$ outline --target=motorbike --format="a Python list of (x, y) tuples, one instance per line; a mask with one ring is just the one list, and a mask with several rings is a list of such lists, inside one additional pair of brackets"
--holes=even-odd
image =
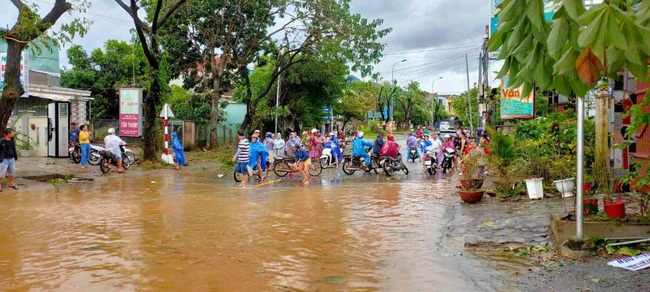
[(444, 154), (443, 160), (441, 164), (443, 171), (443, 173), (448, 173), (449, 171), (453, 166), (456, 151), (455, 149), (447, 148), (448, 149), (445, 149), (443, 156)]
[(408, 160), (412, 160), (412, 162), (416, 162), (414, 161), (419, 158), (418, 155), (417, 150), (415, 146), (411, 146), (413, 147), (410, 147), (409, 152)]
[(331, 148), (324, 148), (322, 152), (322, 154), (320, 158), (320, 165), (322, 169), (334, 167), (335, 165), (335, 158)]
[[(90, 149), (91, 147), (90, 154), (90, 155), (88, 159), (89, 164), (94, 165), (99, 165), (102, 159), (102, 155), (101, 155), (100, 151), (105, 150), (103, 147), (91, 144)], [(131, 163), (133, 163), (132, 160)]]
[[(101, 150), (100, 153), (102, 157), (102, 159), (100, 163), (100, 170), (104, 173), (108, 173), (110, 170), (110, 165), (118, 166), (117, 165), (117, 160), (115, 156), (111, 151), (105, 150)], [(126, 171), (129, 167), (130, 168), (131, 163), (129, 158), (123, 157), (122, 162), (122, 166)]]
[[(261, 171), (256, 167), (252, 169), (248, 167), (249, 177), (257, 177), (257, 179), (261, 181), (265, 179), (268, 173), (270, 164), (268, 160), (266, 162), (266, 171), (259, 172)], [(241, 180), (238, 176), (236, 170), (234, 172), (234, 178), (235, 182), (241, 182)]]
[(391, 176), (395, 171), (402, 171), (406, 174), (408, 175), (409, 171), (407, 167), (403, 163), (401, 154), (398, 154), (396, 158), (397, 159), (394, 159), (390, 156), (384, 156), (383, 159), (383, 169), (387, 176)]
[[(272, 167), (275, 174), (279, 177), (284, 177), (290, 173), (298, 172), (298, 170), (294, 169), (293, 166), (295, 163), (295, 159), (282, 157), (277, 157)], [(320, 175), (322, 171), (322, 167), (320, 166), (317, 160), (312, 162), (312, 163), (308, 170), (309, 174), (312, 176), (316, 176)]]
[(424, 171), (430, 175), (434, 175), (436, 173), (438, 165), (437, 158), (437, 151), (431, 151), (433, 152), (428, 152), (424, 155), (424, 159), (423, 163)]
[[(380, 158), (373, 154), (370, 157), (371, 161), (371, 165), (369, 168), (361, 167), (365, 164), (365, 160), (359, 156), (349, 155), (344, 155), (343, 158), (342, 168), (344, 173), (348, 175), (352, 175), (357, 171), (362, 171), (368, 172), (373, 171), (377, 174), (379, 173), (378, 169), (382, 167), (381, 166), (379, 159)], [(371, 148), (366, 151), (370, 152)]]
[(81, 162), (81, 148), (79, 143), (75, 143), (73, 144), (69, 144), (69, 156), (72, 161), (77, 164)]

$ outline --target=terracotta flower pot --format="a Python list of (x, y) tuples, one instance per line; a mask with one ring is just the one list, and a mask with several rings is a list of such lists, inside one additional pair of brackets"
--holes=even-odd
[(604, 210), (608, 217), (615, 219), (624, 218), (625, 216), (625, 201), (621, 199), (617, 199), (619, 200), (603, 200)]
[(482, 187), (484, 180), (485, 179), (477, 179), (461, 180), (463, 179), (460, 180), (461, 186), (465, 189), (478, 189)]
[(462, 200), (467, 203), (475, 203), (481, 201), (482, 198), (484, 194), (484, 190), (460, 190), (459, 193)]
[(591, 183), (584, 183), (583, 186), (583, 190), (584, 194), (590, 194), (591, 192)]

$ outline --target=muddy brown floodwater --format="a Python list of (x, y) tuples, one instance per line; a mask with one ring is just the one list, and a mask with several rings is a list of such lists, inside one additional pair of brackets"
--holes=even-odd
[(336, 291), (487, 291), (504, 289), (504, 282), (463, 253), (462, 247), (451, 248), (446, 245), (445, 232), (450, 213), (449, 205), (457, 201), (449, 178), (428, 179), (417, 174), (392, 178), (358, 173), (353, 177), (339, 177), (326, 171), (322, 179), (314, 179), (309, 187), (301, 186), (297, 180), (284, 180), (246, 189), (237, 189), (228, 177), (217, 179), (207, 174), (187, 175), (177, 172), (169, 176), (111, 176), (109, 181), (61, 186), (46, 192), (21, 191), (0, 193), (0, 291), (18, 290), (99, 291)]

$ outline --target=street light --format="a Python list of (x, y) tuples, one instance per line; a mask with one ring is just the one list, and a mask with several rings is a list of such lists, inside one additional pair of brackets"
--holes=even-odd
[[(394, 70), (396, 65), (407, 61), (407, 59), (404, 59), (394, 64), (392, 67), (391, 81), (393, 84), (392, 92), (391, 97), (391, 101), (390, 110), (391, 108), (390, 116), (391, 124), (394, 120), (394, 114), (393, 116), (394, 110), (394, 94), (396, 82), (394, 78)], [(393, 127), (391, 125), (391, 132), (392, 134), (392, 129)]]
[(435, 126), (434, 121), (434, 96), (438, 97), (437, 96), (434, 92), (434, 88), (435, 82), (441, 79), (443, 79), (443, 77), (438, 77), (440, 78), (435, 78), (432, 82), (432, 88), (431, 95), (432, 93), (431, 102), (431, 125), (434, 126)]

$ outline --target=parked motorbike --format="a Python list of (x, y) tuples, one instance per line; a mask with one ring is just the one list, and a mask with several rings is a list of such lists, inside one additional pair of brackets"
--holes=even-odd
[(383, 169), (387, 176), (391, 176), (395, 171), (402, 171), (406, 174), (410, 173), (408, 169), (404, 163), (403, 163), (401, 154), (398, 154), (396, 158), (397, 159), (394, 159), (390, 156), (383, 156)]
[(101, 151), (105, 150), (103, 147), (91, 144), (90, 146), (91, 150), (90, 151), (90, 155), (88, 159), (89, 164), (94, 165), (99, 165), (102, 159), (102, 156), (100, 152)]
[(443, 160), (441, 165), (443, 170), (443, 173), (448, 173), (449, 171), (453, 166), (456, 151), (455, 149), (447, 148), (448, 149), (445, 149), (443, 156), (444, 154)]
[(79, 143), (75, 143), (73, 144), (69, 144), (69, 158), (75, 163), (80, 163), (81, 159), (81, 148)]

